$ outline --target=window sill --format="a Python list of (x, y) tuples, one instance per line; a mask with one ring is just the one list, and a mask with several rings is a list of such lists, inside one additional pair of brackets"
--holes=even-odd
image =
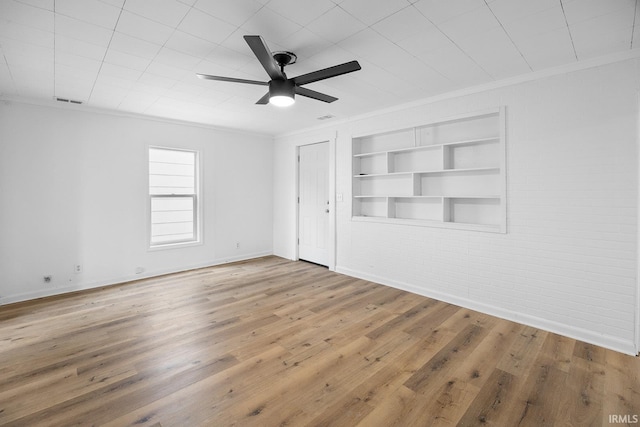
[(202, 246), (203, 242), (200, 240), (194, 241), (177, 243), (173, 243), (157, 245), (152, 246), (148, 247), (148, 251), (151, 252), (166, 250), (184, 248), (198, 246)]

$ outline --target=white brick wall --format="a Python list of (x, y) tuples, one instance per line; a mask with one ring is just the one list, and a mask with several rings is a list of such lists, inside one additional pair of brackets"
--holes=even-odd
[[(636, 352), (637, 279), (638, 139), (638, 95), (640, 76), (638, 60), (627, 61), (572, 72), (348, 122), (339, 126), (336, 147), (336, 192), (344, 194), (345, 202), (337, 204), (337, 270), (488, 312), (629, 353)], [(507, 110), (507, 175), (508, 231), (507, 235), (446, 229), (350, 221), (351, 171), (351, 134), (405, 126), (504, 105)], [(276, 143), (276, 154), (290, 151), (295, 144), (291, 138), (280, 138)], [(275, 182), (276, 193), (292, 185), (282, 179)], [(287, 247), (275, 234), (275, 248)], [(294, 184), (296, 176), (286, 178)]]

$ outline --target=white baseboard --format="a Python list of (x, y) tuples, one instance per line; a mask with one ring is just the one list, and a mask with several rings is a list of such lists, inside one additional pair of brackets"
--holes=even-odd
[(450, 294), (420, 287), (391, 279), (337, 266), (336, 272), (361, 279), (377, 283), (463, 307), (501, 318), (544, 330), (578, 340), (586, 342), (619, 352), (634, 356), (638, 355), (638, 349), (633, 341), (599, 334), (589, 330), (513, 311)]
[(103, 280), (90, 282), (80, 282), (68, 286), (45, 289), (19, 294), (6, 296), (0, 299), (0, 306), (20, 302), (85, 290), (93, 289), (132, 281), (174, 273), (203, 268), (234, 262), (247, 260), (272, 255), (272, 252), (260, 252), (224, 258), (204, 263), (192, 264), (179, 267), (150, 271), (140, 274), (134, 274), (125, 276), (115, 277)]

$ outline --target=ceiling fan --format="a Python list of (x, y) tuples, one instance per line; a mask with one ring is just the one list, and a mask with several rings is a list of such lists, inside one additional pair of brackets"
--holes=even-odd
[(328, 95), (302, 87), (303, 85), (360, 70), (361, 68), (356, 60), (287, 79), (284, 69), (285, 66), (295, 63), (297, 58), (293, 52), (271, 52), (262, 37), (255, 35), (244, 35), (245, 40), (268, 74), (271, 80), (267, 82), (203, 74), (196, 74), (199, 78), (204, 79), (258, 85), (268, 86), (270, 91), (255, 103), (262, 105), (269, 103), (279, 106), (287, 106), (293, 104), (295, 94), (330, 103), (339, 99)]

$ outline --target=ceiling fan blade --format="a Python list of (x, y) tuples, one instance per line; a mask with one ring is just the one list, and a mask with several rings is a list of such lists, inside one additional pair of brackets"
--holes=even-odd
[(270, 95), (270, 93), (268, 92), (255, 103), (258, 105), (265, 105), (269, 103)]
[(253, 35), (246, 35), (243, 37), (271, 79), (285, 79), (287, 78), (274, 59), (271, 52), (264, 41), (261, 36)]
[(351, 61), (346, 63), (327, 68), (309, 73), (298, 76), (293, 79), (296, 85), (302, 85), (326, 79), (348, 73), (360, 70), (362, 68), (357, 61)]
[(202, 74), (197, 73), (196, 75), (201, 79), (221, 81), (237, 83), (241, 83), (259, 85), (268, 86), (268, 82), (264, 82), (252, 80), (234, 78), (221, 76), (217, 76)]
[(329, 103), (336, 101), (338, 98), (333, 97), (319, 92), (297, 86), (295, 88), (295, 93), (299, 95), (318, 100)]

